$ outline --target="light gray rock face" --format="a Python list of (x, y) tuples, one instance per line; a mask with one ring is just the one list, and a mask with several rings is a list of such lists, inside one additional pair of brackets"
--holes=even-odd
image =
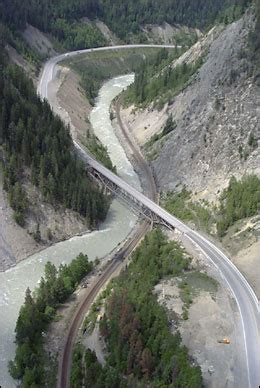
[[(239, 178), (246, 173), (255, 173), (260, 175), (260, 88), (250, 75), (251, 66), (247, 51), (248, 34), (253, 22), (252, 16), (248, 14), (242, 19), (228, 26), (211, 44), (205, 61), (191, 83), (174, 101), (168, 108), (177, 124), (177, 128), (165, 138), (157, 142), (154, 147), (158, 150), (157, 157), (152, 163), (157, 179), (158, 186), (162, 189), (172, 189), (184, 184), (194, 191), (200, 191), (209, 196), (227, 185), (229, 178), (233, 175)], [(250, 132), (257, 141), (259, 145), (255, 148), (248, 144)]]

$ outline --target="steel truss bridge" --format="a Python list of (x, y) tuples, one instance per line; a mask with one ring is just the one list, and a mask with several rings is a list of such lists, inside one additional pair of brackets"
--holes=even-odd
[[(241, 319), (241, 328), (243, 333), (245, 349), (245, 367), (248, 373), (248, 387), (253, 388), (258, 387), (260, 383), (260, 312), (258, 299), (252, 288), (244, 277), (237, 268), (219, 248), (211, 241), (207, 238), (193, 230), (134, 188), (89, 156), (85, 152), (75, 141), (74, 143), (77, 152), (85, 162), (87, 168), (95, 179), (97, 179), (109, 190), (131, 206), (136, 211), (144, 217), (155, 223), (161, 224), (170, 229), (176, 229), (183, 234), (204, 253), (205, 257), (217, 268), (224, 281), (231, 291), (237, 303)], [(173, 48), (173, 46), (167, 45), (127, 45), (125, 46), (119, 46), (89, 49), (62, 54), (47, 61), (43, 70), (38, 87), (38, 92), (41, 97), (48, 99), (49, 95), (48, 90), (48, 85), (56, 78), (56, 65), (64, 59), (83, 53), (90, 53), (93, 51), (105, 51), (117, 49), (155, 47)]]
[(121, 201), (131, 207), (134, 212), (139, 216), (143, 217), (149, 221), (153, 224), (159, 224), (171, 230), (175, 229), (174, 227), (149, 208), (147, 207), (138, 199), (131, 193), (124, 188), (120, 187), (106, 176), (99, 171), (98, 171), (93, 168), (87, 167), (88, 171), (90, 175), (96, 180), (101, 183), (102, 186), (112, 194), (117, 196)]

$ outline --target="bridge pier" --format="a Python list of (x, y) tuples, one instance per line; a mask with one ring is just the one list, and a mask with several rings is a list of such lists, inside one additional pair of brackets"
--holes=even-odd
[(118, 186), (101, 173), (92, 168), (89, 168), (88, 171), (91, 177), (103, 185), (102, 186), (106, 188), (104, 189), (119, 197), (123, 202), (129, 206), (140, 216), (144, 218), (149, 220), (153, 224), (159, 224), (171, 230), (174, 230), (174, 227), (161, 218), (155, 213), (145, 206), (129, 193)]

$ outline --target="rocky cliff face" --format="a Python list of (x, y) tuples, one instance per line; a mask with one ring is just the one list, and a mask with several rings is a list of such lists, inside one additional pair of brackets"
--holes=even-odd
[[(200, 192), (203, 198), (214, 199), (219, 190), (227, 185), (229, 178), (233, 175), (239, 178), (246, 173), (255, 173), (260, 176), (260, 89), (250, 76), (252, 66), (247, 56), (248, 35), (253, 23), (252, 15), (248, 14), (223, 30), (215, 31), (202, 39), (207, 50), (207, 55), (204, 63), (187, 88), (177, 96), (170, 106), (166, 106), (162, 112), (158, 113), (149, 108), (143, 112), (136, 112), (128, 116), (130, 129), (136, 137), (142, 138), (137, 131), (145, 133), (144, 128), (140, 128), (140, 122), (145, 120), (146, 127), (151, 135), (160, 130), (170, 112), (177, 125), (175, 130), (155, 143), (152, 152), (153, 157), (152, 164), (160, 189), (173, 189), (184, 184), (194, 192)], [(177, 62), (182, 60), (189, 61), (198, 51), (199, 42)]]

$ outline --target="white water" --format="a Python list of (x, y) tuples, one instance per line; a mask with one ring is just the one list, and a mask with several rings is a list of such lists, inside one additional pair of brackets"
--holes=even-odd
[[(14, 330), (20, 307), (24, 299), (24, 294), (27, 287), (34, 289), (43, 274), (45, 264), (48, 260), (58, 266), (61, 263), (69, 263), (78, 253), (82, 252), (87, 254), (92, 261), (97, 257), (102, 257), (108, 253), (120, 242), (126, 237), (133, 227), (136, 221), (136, 216), (128, 209), (121, 204), (115, 199), (110, 208), (106, 221), (101, 225), (100, 230), (80, 237), (75, 237), (67, 241), (59, 243), (43, 251), (32, 256), (4, 273), (0, 273), (0, 386), (3, 388), (12, 388), (16, 386), (15, 382), (11, 378), (8, 373), (7, 366), (8, 361), (14, 357), (15, 347), (13, 342), (15, 337)], [(91, 122), (97, 135), (100, 139), (107, 147), (113, 163), (117, 168), (118, 175), (137, 188), (140, 188), (139, 181), (119, 142), (114, 133), (109, 118), (109, 107), (112, 100), (125, 87), (134, 81), (133, 75), (128, 75), (109, 80), (101, 89), (96, 104), (91, 115)]]

